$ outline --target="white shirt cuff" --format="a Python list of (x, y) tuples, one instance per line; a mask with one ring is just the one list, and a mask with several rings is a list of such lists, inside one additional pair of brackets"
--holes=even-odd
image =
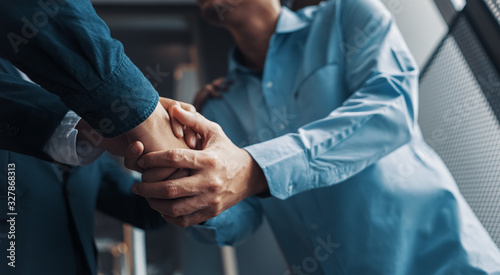
[(60, 163), (75, 166), (81, 166), (90, 164), (98, 158), (104, 151), (102, 148), (91, 146), (85, 150), (85, 154), (79, 154), (77, 150), (77, 145), (76, 145), (78, 130), (75, 128), (81, 118), (77, 114), (70, 110), (65, 116), (48, 141), (43, 150), (47, 154), (54, 160)]

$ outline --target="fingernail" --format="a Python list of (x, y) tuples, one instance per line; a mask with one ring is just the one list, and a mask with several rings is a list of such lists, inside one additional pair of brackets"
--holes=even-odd
[(139, 153), (139, 148), (137, 146), (133, 146), (132, 148), (132, 152), (135, 153)]
[(144, 168), (146, 167), (144, 167), (145, 165), (145, 161), (143, 159), (139, 159), (137, 163), (139, 167)]
[(184, 133), (181, 129), (180, 131), (178, 127), (176, 130), (177, 134), (175, 134), (179, 137), (184, 137)]
[(190, 144), (192, 147), (196, 147), (196, 137), (192, 136), (190, 138)]
[(136, 194), (138, 194), (138, 189), (136, 185), (134, 184), (132, 187), (132, 192)]

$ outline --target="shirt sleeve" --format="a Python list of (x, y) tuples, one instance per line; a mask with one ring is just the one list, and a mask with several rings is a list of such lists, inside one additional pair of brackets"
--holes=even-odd
[(132, 129), (147, 119), (154, 110), (158, 102), (158, 94), (150, 83), (124, 53), (122, 44), (110, 36), (110, 32), (106, 25), (98, 16), (88, 0), (77, 1), (57, 0), (38, 1), (34, 0), (18, 0), (14, 1), (0, 1), (0, 55), (9, 60), (33, 80), (49, 91), (58, 95), (67, 107), (74, 111), (105, 137), (115, 137)]
[(244, 241), (250, 237), (262, 223), (262, 210), (257, 198), (253, 197), (249, 197), (223, 212), (217, 216), (207, 221), (202, 225), (198, 225), (187, 228), (188, 234), (198, 241), (210, 244), (216, 244), (220, 246), (231, 246), (236, 245)]
[[(345, 81), (352, 95), (340, 107), (334, 110), (325, 118), (305, 125), (296, 132), (245, 148), (263, 169), (273, 196), (283, 199), (307, 190), (333, 185), (352, 177), (367, 167), (401, 146), (409, 142), (415, 129), (418, 80), (418, 69), (402, 37), (394, 23), (391, 15), (379, 1), (361, 0), (357, 1), (342, 1), (341, 21), (345, 60), (343, 64)], [(361, 31), (364, 36), (359, 38)]]
[(95, 146), (86, 146), (85, 150), (85, 154), (83, 154), (77, 150), (77, 139), (78, 131), (75, 127), (81, 119), (77, 114), (72, 111), (69, 111), (64, 117), (47, 142), (43, 150), (48, 155), (55, 161), (72, 166), (82, 166), (90, 164), (99, 158), (105, 150)]
[[(58, 97), (48, 92), (36, 84), (30, 83), (21, 78), (17, 73), (13, 67), (11, 72), (4, 72), (0, 68), (0, 149), (7, 150), (36, 157), (46, 161), (52, 161), (51, 157), (46, 154), (43, 149), (51, 135), (52, 135), (62, 119), (68, 111), (65, 105), (60, 101)], [(6, 64), (1, 59), (0, 63)]]

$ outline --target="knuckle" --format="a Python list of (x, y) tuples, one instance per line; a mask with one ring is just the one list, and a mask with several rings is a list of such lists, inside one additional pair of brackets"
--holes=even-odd
[(221, 166), (221, 162), (218, 158), (208, 155), (207, 158), (207, 165), (211, 168), (215, 169), (220, 167)]
[(168, 215), (172, 217), (180, 217), (182, 215), (182, 211), (178, 208), (176, 207), (172, 207), (169, 211)]
[(186, 103), (185, 104), (186, 111), (187, 110), (191, 112), (196, 112), (196, 107), (195, 109), (194, 105)]
[(219, 197), (216, 197), (209, 202), (209, 206), (212, 211), (216, 211), (220, 208), (222, 201)]
[(195, 115), (196, 119), (195, 117), (196, 121), (198, 121), (204, 118), (199, 112), (196, 112)]
[(208, 188), (207, 188), (210, 193), (218, 193), (220, 190), (222, 186), (222, 181), (218, 178), (212, 178), (208, 183)]
[(164, 194), (165, 198), (172, 198), (176, 196), (178, 192), (178, 187), (174, 185), (166, 185), (164, 188)]
[(214, 132), (219, 133), (223, 131), (221, 126), (219, 124), (212, 122), (211, 123), (211, 127)]
[(168, 153), (164, 155), (166, 156), (165, 157), (168, 162), (170, 160), (176, 162), (181, 160), (183, 156), (181, 152), (178, 150), (175, 149), (168, 151)]

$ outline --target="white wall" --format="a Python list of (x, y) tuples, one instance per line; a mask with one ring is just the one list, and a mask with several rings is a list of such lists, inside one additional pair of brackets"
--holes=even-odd
[(433, 0), (382, 0), (394, 15), (398, 25), (408, 45), (419, 65), (422, 68), (448, 30), (447, 26), (442, 17)]

